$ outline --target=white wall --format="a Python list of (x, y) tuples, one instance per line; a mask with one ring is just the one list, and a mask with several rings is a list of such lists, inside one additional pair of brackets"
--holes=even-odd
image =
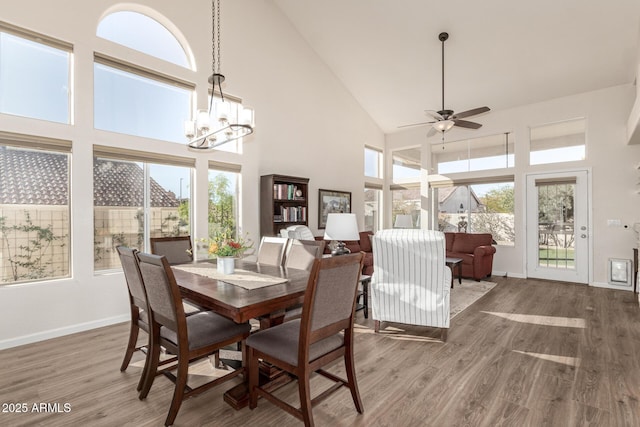
[[(126, 286), (121, 273), (93, 275), (93, 235), (92, 143), (161, 152), (179, 156), (196, 157), (195, 207), (196, 213), (195, 238), (206, 235), (207, 163), (209, 159), (242, 164), (242, 226), (256, 241), (259, 237), (259, 176), (270, 172), (310, 177), (310, 226), (317, 228), (317, 188), (326, 188), (353, 192), (353, 209), (363, 221), (363, 144), (384, 147), (384, 135), (269, 0), (222, 0), (222, 71), (226, 76), (224, 91), (239, 96), (256, 111), (256, 131), (246, 142), (243, 155), (219, 152), (208, 154), (190, 152), (181, 145), (93, 130), (93, 51), (97, 50), (135, 63), (138, 54), (95, 38), (96, 25), (108, 10), (123, 3), (113, 0), (69, 0), (62, 3), (45, 0), (25, 0), (3, 3), (1, 20), (74, 44), (76, 124), (68, 126), (0, 114), (0, 130), (72, 140), (72, 278), (18, 285), (0, 286), (0, 349), (126, 320), (129, 316)], [(189, 44), (196, 60), (197, 72), (152, 60), (158, 70), (197, 84), (198, 106), (206, 109), (206, 81), (210, 73), (211, 49), (210, 0), (190, 0), (188, 4), (171, 0), (140, 0), (132, 4), (163, 22), (169, 22)]]
[[(591, 215), (592, 268), (591, 285), (605, 285), (607, 281), (607, 261), (609, 257), (631, 259), (636, 234), (629, 228), (607, 228), (607, 219), (620, 219), (622, 224), (631, 225), (640, 220), (640, 197), (635, 192), (638, 176), (634, 167), (640, 160), (640, 145), (627, 145), (626, 126), (635, 95), (635, 88), (630, 85), (625, 85), (501, 111), (493, 111), (477, 119), (484, 125), (478, 131), (459, 130), (455, 129), (446, 134), (446, 142), (507, 132), (513, 132), (515, 143), (516, 166), (514, 171), (516, 195), (516, 243), (514, 247), (499, 246), (494, 261), (494, 271), (520, 277), (526, 276), (525, 243), (525, 200), (524, 191), (526, 173), (582, 168), (592, 170), (592, 206)], [(587, 160), (561, 164), (528, 166), (529, 127), (542, 124), (571, 119), (585, 116), (587, 120)], [(386, 136), (387, 151), (408, 146), (422, 145), (423, 151), (427, 151), (428, 144), (440, 142), (435, 136), (432, 141), (425, 142), (426, 127), (421, 131), (412, 130)], [(473, 174), (457, 174), (462, 179)], [(427, 165), (428, 160), (423, 154), (423, 164)], [(489, 174), (483, 171), (482, 176)]]

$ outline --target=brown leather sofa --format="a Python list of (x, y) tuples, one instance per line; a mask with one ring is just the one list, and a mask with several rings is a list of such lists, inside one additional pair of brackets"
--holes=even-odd
[(492, 245), (493, 239), (491, 233), (469, 233), (445, 232), (446, 248), (446, 257), (462, 258), (462, 277), (475, 279), (477, 281), (492, 275), (492, 268), (493, 256), (496, 250)]
[[(373, 260), (371, 240), (370, 237), (373, 233), (369, 231), (359, 232), (360, 238), (358, 241), (345, 241), (345, 246), (353, 253), (361, 251), (365, 253), (363, 270), (361, 274), (370, 276), (373, 272)], [(331, 249), (328, 248), (329, 242), (328, 240), (325, 249), (325, 253), (331, 253)], [(323, 236), (316, 236), (315, 240), (323, 240)]]

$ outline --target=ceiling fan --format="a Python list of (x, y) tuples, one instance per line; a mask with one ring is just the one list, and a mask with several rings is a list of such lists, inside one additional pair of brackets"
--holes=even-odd
[(399, 128), (431, 124), (433, 128), (429, 131), (428, 136), (432, 136), (436, 132), (440, 132), (444, 134), (454, 126), (472, 129), (479, 129), (482, 125), (478, 123), (460, 119), (469, 117), (490, 111), (490, 108), (486, 106), (476, 108), (455, 114), (454, 110), (445, 109), (444, 105), (444, 43), (449, 37), (449, 33), (441, 32), (438, 37), (442, 44), (442, 109), (438, 111), (428, 110), (424, 112), (434, 120), (430, 121), (399, 126)]

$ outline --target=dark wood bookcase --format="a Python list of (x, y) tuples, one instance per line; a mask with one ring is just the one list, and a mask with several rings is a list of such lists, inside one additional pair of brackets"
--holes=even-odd
[(261, 176), (260, 191), (260, 228), (261, 236), (279, 236), (280, 230), (293, 225), (308, 225), (308, 219), (309, 215), (308, 208), (308, 185), (309, 179), (305, 178), (274, 174)]

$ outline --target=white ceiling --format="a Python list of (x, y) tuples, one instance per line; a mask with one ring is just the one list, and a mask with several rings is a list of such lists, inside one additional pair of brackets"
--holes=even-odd
[[(445, 107), (458, 112), (486, 105), (494, 111), (617, 85), (633, 83), (638, 66), (640, 15), (640, 0), (462, 0), (439, 1), (423, 0), (273, 0), (317, 53), (376, 122), (385, 133), (397, 132), (400, 125), (425, 121), (424, 109), (441, 110), (441, 44), (437, 35), (445, 30), (450, 36), (445, 45)], [(468, 119), (482, 123), (482, 115)]]

